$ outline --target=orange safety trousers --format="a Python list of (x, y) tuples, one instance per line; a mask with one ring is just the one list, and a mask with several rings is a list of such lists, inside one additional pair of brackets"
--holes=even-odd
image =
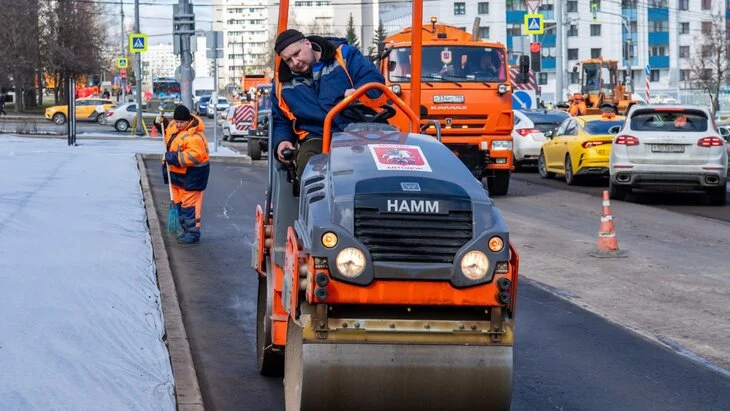
[(201, 214), (204, 191), (189, 191), (179, 186), (172, 184), (173, 201), (177, 204), (182, 204), (182, 208), (189, 208), (194, 207), (195, 211), (195, 227), (200, 229), (201, 223)]

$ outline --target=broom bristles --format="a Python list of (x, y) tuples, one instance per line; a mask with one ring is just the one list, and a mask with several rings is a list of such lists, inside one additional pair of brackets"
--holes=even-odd
[(182, 228), (179, 221), (179, 217), (178, 210), (175, 204), (171, 204), (168, 215), (168, 223), (167, 230), (169, 233), (173, 233), (177, 232)]

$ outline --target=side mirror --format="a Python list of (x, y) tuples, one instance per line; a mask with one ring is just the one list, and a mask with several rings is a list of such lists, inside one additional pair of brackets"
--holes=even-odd
[(578, 67), (576, 66), (574, 66), (572, 70), (573, 73), (578, 73)]
[(608, 133), (611, 134), (618, 134), (622, 126), (616, 125), (609, 128)]
[(396, 68), (397, 67), (397, 63), (394, 61), (389, 61), (388, 64), (388, 70), (389, 72), (393, 72)]
[(526, 55), (521, 55), (519, 61), (520, 83), (525, 84), (529, 83), (530, 79), (529, 75), (530, 69), (530, 57)]
[(544, 135), (546, 138), (550, 139), (554, 136), (554, 132), (553, 130), (549, 130), (545, 132)]

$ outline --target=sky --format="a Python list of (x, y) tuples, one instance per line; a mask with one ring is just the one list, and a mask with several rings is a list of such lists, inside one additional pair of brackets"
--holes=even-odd
[[(147, 34), (149, 38), (150, 44), (168, 43), (172, 42), (172, 23), (173, 5), (178, 3), (174, 0), (140, 0), (140, 30), (143, 34)], [(207, 31), (211, 29), (212, 11), (211, 0), (200, 2), (191, 1), (194, 5), (194, 12), (196, 16), (196, 30), (202, 30)], [(119, 10), (120, 6), (108, 5), (111, 14), (107, 22), (111, 27), (111, 32), (118, 33), (121, 18)], [(129, 27), (133, 25), (134, 21), (134, 0), (124, 0), (124, 9), (125, 27)], [(111, 3), (115, 0), (107, 0)]]

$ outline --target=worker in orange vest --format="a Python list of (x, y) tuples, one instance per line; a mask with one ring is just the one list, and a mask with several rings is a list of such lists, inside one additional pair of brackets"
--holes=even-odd
[(582, 94), (578, 93), (575, 93), (574, 97), (570, 105), (569, 114), (572, 116), (581, 115), (585, 115), (587, 112), (587, 108)]
[(164, 164), (169, 168), (174, 202), (178, 208), (183, 230), (177, 238), (178, 243), (185, 244), (191, 244), (198, 243), (200, 238), (201, 216), (203, 193), (206, 188), (210, 171), (208, 142), (203, 133), (204, 127), (202, 120), (196, 116), (191, 115), (189, 109), (182, 104), (175, 108), (173, 118), (164, 134), (164, 140), (166, 147), (164, 158)]

